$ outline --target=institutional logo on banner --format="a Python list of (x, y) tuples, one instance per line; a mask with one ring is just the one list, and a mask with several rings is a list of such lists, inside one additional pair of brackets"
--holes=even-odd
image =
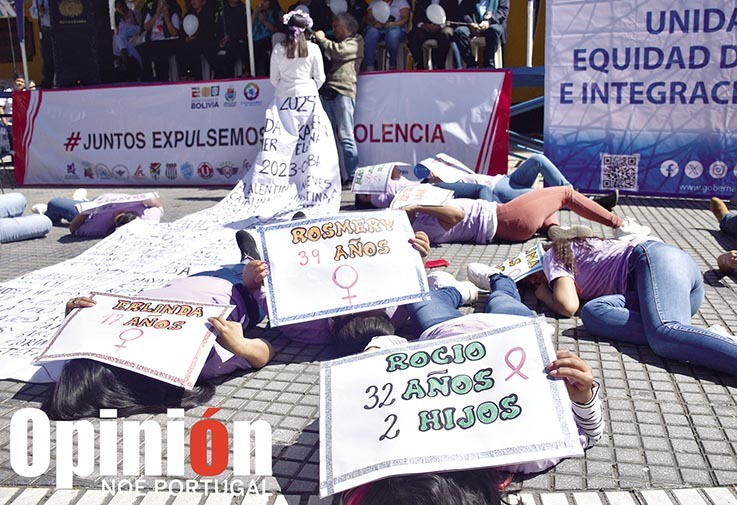
[(167, 178), (172, 180), (176, 179), (178, 175), (177, 168), (177, 164), (175, 163), (166, 163), (165, 170), (165, 174)]
[(549, 0), (547, 4), (547, 26), (545, 84), (545, 153), (561, 169), (568, 180), (582, 191), (609, 189), (670, 196), (732, 196), (737, 190), (737, 111), (737, 95), (734, 91), (737, 62), (737, 36), (734, 1), (720, 0), (690, 4), (675, 0), (599, 2), (580, 2), (576, 0)]
[(78, 175), (76, 170), (76, 166), (74, 162), (71, 163), (66, 165), (66, 172), (65, 179), (79, 179), (79, 175)]
[(198, 167), (197, 171), (199, 176), (204, 179), (211, 179), (214, 174), (214, 170), (212, 166), (206, 162), (202, 162)]
[(139, 164), (134, 173), (134, 178), (141, 179), (145, 179), (146, 177), (145, 173), (143, 170), (141, 164), (140, 166)]
[(109, 180), (113, 178), (112, 171), (108, 167), (108, 166), (102, 163), (98, 163), (95, 168), (95, 173), (99, 179), (105, 180)]
[(126, 166), (121, 164), (114, 166), (112, 170), (112, 171), (115, 178), (118, 179), (125, 180), (129, 178), (129, 172)]
[(229, 162), (227, 162), (222, 164), (217, 168), (217, 172), (224, 177), (229, 178), (237, 174), (238, 170), (238, 166)]
[(253, 82), (249, 82), (244, 88), (244, 96), (248, 101), (252, 101), (257, 100), (260, 94), (260, 90), (257, 84)]
[(152, 179), (157, 180), (160, 178), (161, 172), (161, 163), (159, 162), (151, 162), (149, 166), (149, 172)]
[(180, 171), (182, 176), (186, 179), (190, 179), (193, 177), (194, 169), (192, 164), (188, 162), (184, 162), (180, 167)]

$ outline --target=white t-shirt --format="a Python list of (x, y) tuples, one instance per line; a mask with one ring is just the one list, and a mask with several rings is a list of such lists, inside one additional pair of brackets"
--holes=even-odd
[[(164, 32), (164, 24), (163, 15), (157, 19), (157, 20), (151, 30), (151, 35), (150, 40), (154, 41), (157, 40), (163, 40), (166, 38)], [(178, 30), (180, 27), (180, 19), (178, 13), (172, 13), (171, 16), (171, 22), (174, 27)], [(144, 20), (144, 24), (148, 23), (151, 18), (151, 14), (149, 13)]]

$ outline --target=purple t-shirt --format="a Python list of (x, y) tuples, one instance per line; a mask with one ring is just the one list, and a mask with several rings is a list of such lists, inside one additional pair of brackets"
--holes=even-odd
[[(143, 202), (139, 201), (137, 202), (130, 202), (111, 205), (104, 210), (90, 215), (73, 233), (76, 236), (95, 238), (106, 237), (113, 229), (113, 220), (115, 213), (120, 211), (133, 212), (141, 219), (159, 222), (163, 214), (163, 208), (159, 207), (148, 207)], [(95, 199), (107, 199), (111, 194), (104, 194)]]
[(546, 252), (543, 259), (543, 270), (550, 284), (556, 279), (562, 277), (569, 277), (574, 279), (579, 297), (585, 300), (589, 300), (600, 296), (612, 294), (624, 294), (627, 288), (627, 279), (629, 272), (629, 261), (632, 251), (636, 245), (651, 239), (646, 237), (631, 241), (591, 238), (593, 239), (571, 241), (570, 245), (576, 261), (575, 273), (562, 265), (553, 249)]
[(486, 244), (490, 242), (496, 231), (496, 203), (481, 200), (463, 199), (451, 199), (445, 205), (458, 208), (464, 211), (465, 215), (464, 219), (448, 230), (444, 229), (436, 217), (419, 212), (412, 226), (415, 231), (424, 231), (430, 239), (431, 243), (442, 243), (471, 242), (479, 244)]
[[(236, 306), (226, 320), (239, 322), (245, 330), (249, 322), (247, 303), (235, 285), (225, 279), (203, 275), (176, 279), (169, 282), (162, 288), (144, 291), (140, 295), (154, 297), (185, 300), (206, 303), (230, 304)], [(200, 374), (200, 379), (209, 379), (230, 373), (234, 371), (253, 368), (245, 358), (235, 355), (215, 342), (211, 351)], [(259, 304), (264, 293), (257, 293), (253, 296)]]

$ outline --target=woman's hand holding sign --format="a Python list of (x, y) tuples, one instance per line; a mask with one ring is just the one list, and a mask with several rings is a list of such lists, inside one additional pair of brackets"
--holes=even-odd
[(255, 368), (260, 368), (266, 365), (273, 356), (272, 349), (269, 343), (259, 338), (244, 338), (242, 325), (234, 321), (229, 321), (222, 317), (211, 317), (208, 320), (217, 334), (217, 342), (223, 347), (234, 354), (244, 358)]
[(574, 402), (581, 404), (586, 404), (592, 399), (593, 395), (592, 387), (594, 383), (594, 378), (592, 372), (592, 368), (582, 359), (572, 352), (564, 350), (557, 350), (557, 359), (547, 366), (548, 373), (555, 378), (564, 378), (566, 386), (570, 399)]
[(68, 300), (66, 304), (65, 311), (65, 316), (69, 314), (73, 309), (78, 308), (89, 307), (93, 306), (97, 303), (94, 299), (87, 297), (81, 296), (83, 297), (75, 297)]

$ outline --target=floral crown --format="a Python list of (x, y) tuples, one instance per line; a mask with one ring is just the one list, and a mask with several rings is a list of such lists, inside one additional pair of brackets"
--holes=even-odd
[[(306, 12), (300, 9), (295, 9), (291, 11), (284, 14), (282, 20), (284, 25), (288, 26), (289, 20), (295, 15), (300, 14), (306, 21), (306, 28), (311, 29), (314, 23), (310, 15)], [(305, 28), (302, 28), (294, 26), (289, 26), (291, 30), (295, 31), (295, 34), (304, 32)]]

